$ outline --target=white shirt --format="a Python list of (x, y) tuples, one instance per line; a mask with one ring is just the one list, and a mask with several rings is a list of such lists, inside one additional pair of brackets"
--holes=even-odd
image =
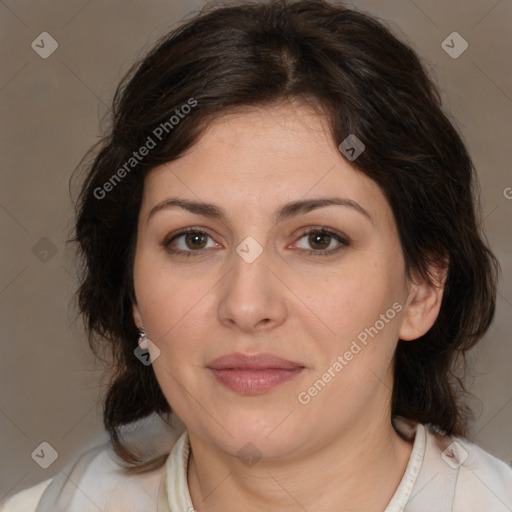
[[(0, 505), (0, 512), (119, 512), (194, 512), (187, 482), (187, 472), (190, 447), (188, 433), (185, 428), (173, 442), (172, 449), (163, 467), (148, 473), (137, 475), (129, 475), (122, 473), (108, 444), (96, 447), (82, 455), (77, 461), (53, 478), (18, 493)], [(512, 468), (503, 462), (464, 438), (441, 436), (422, 424), (413, 424), (397, 417), (395, 425), (406, 437), (414, 441), (409, 461), (403, 476), (391, 500), (383, 512), (512, 512)]]

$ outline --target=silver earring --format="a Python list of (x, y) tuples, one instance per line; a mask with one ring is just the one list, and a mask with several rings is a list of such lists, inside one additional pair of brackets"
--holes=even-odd
[(139, 329), (138, 341), (138, 345), (144, 350), (146, 350), (148, 348), (148, 344), (146, 334), (144, 330), (144, 328), (143, 327), (140, 331)]

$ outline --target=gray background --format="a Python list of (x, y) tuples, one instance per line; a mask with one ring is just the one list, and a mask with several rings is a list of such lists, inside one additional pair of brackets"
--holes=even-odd
[[(0, 133), (1, 163), (0, 223), (2, 235), (2, 262), (0, 270), (1, 345), (0, 372), (2, 383), (0, 391), (0, 499), (55, 475), (85, 449), (106, 439), (101, 420), (101, 406), (96, 404), (101, 388), (101, 372), (90, 351), (71, 299), (75, 285), (72, 252), (64, 244), (72, 224), (73, 207), (68, 184), (69, 176), (89, 147), (99, 139), (101, 117), (106, 113), (119, 79), (157, 38), (173, 28), (184, 16), (205, 4), (197, 0), (104, 1), (96, 0), (40, 1), (6, 0), (0, 3), (1, 56), (0, 95), (1, 122)], [(491, 246), (501, 263), (503, 272), (495, 321), (484, 341), (471, 356), (476, 368), (474, 379), (469, 380), (477, 420), (471, 424), (470, 438), (495, 455), (512, 463), (512, 395), (510, 330), (512, 313), (511, 238), (512, 198), (512, 176), (510, 170), (510, 137), (512, 126), (512, 0), (357, 0), (351, 5), (383, 18), (420, 53), (439, 82), (447, 110), (454, 116), (474, 159), (481, 184), (482, 220)], [(58, 459), (47, 469), (41, 469), (30, 455), (45, 440), (58, 452)], [(440, 45), (455, 30), (470, 44), (467, 50), (455, 60)], [(48, 32), (58, 43), (58, 49), (44, 60), (30, 46), (42, 32)]]

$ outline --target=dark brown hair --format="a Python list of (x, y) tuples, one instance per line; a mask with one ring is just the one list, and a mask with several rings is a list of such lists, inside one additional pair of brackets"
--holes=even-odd
[[(417, 341), (397, 343), (391, 414), (434, 425), (449, 434), (464, 434), (469, 410), (460, 401), (464, 388), (454, 369), (461, 356), (484, 335), (494, 315), (498, 263), (485, 244), (479, 229), (476, 181), (472, 162), (457, 130), (442, 109), (439, 92), (412, 49), (397, 39), (385, 25), (368, 15), (322, 0), (290, 1), (281, 0), (207, 8), (162, 39), (122, 80), (114, 99), (112, 126), (87, 170), (77, 207), (76, 232), (72, 241), (78, 243), (81, 266), (78, 298), (92, 349), (97, 354), (98, 341), (110, 348), (114, 359), (112, 378), (104, 403), (104, 422), (116, 452), (135, 471), (145, 471), (163, 464), (164, 457), (145, 462), (122, 442), (121, 427), (155, 412), (164, 417), (171, 411), (151, 368), (134, 357), (138, 332), (132, 317), (133, 284), (132, 273), (138, 218), (146, 172), (158, 165), (172, 161), (194, 145), (209, 122), (230, 111), (253, 106), (269, 106), (295, 98), (318, 108), (327, 117), (335, 146), (353, 133), (367, 146), (353, 165), (379, 185), (394, 212), (407, 269), (418, 271), (429, 280), (431, 263), (449, 261), (446, 286), (440, 312), (434, 326)], [(161, 139), (142, 159), (126, 164), (161, 126)], [(181, 111), (178, 123), (169, 120)], [(194, 108), (180, 110), (195, 101)]]

